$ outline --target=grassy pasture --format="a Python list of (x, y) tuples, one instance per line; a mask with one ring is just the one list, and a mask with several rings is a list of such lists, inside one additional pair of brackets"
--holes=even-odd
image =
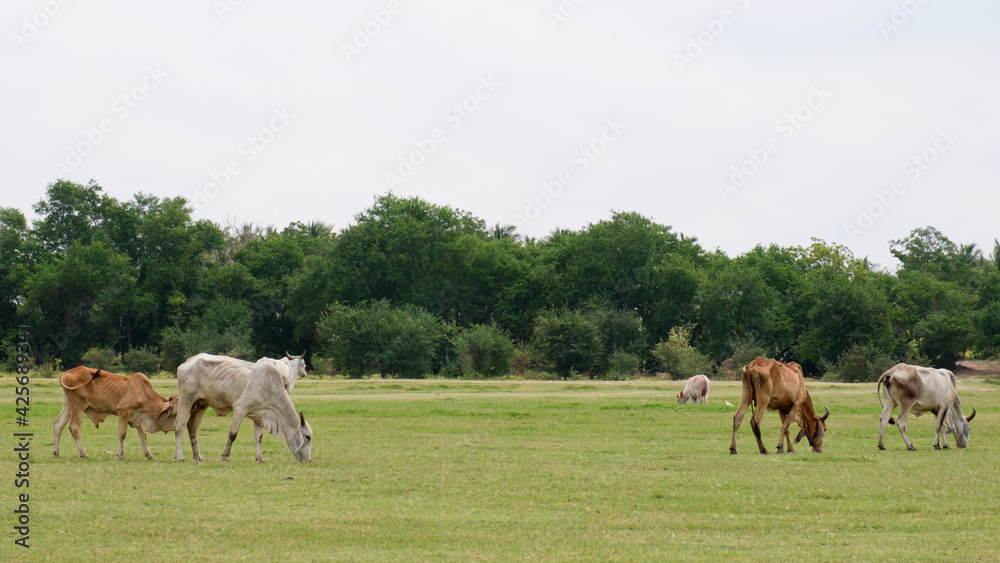
[[(98, 431), (84, 418), (83, 439), (91, 459), (80, 459), (67, 428), (63, 435), (60, 458), (52, 457), (52, 423), (62, 404), (56, 380), (31, 381), (31, 550), (13, 546), (14, 485), (14, 380), (9, 376), (0, 379), (0, 423), (5, 435), (0, 467), (4, 482), (1, 560), (129, 559), (374, 560), (752, 560), (995, 560), (1000, 557), (997, 520), (1000, 506), (1000, 386), (960, 377), (959, 390), (967, 409), (978, 408), (967, 450), (933, 451), (933, 418), (911, 419), (910, 434), (918, 451), (908, 453), (895, 426), (887, 430), (887, 451), (877, 451), (879, 405), (872, 385), (809, 383), (816, 406), (832, 409), (822, 455), (811, 454), (805, 440), (795, 455), (759, 456), (746, 418), (738, 436), (739, 456), (728, 454), (732, 418), (740, 390), (736, 382), (714, 382), (708, 407), (675, 404), (682, 382), (632, 382), (300, 381), (291, 395), (314, 429), (313, 463), (297, 465), (279, 437), (264, 437), (265, 465), (253, 461), (252, 424), (245, 421), (229, 462), (220, 462), (230, 419), (207, 414), (200, 436), (205, 463), (194, 463), (185, 437), (186, 463), (173, 461), (173, 434), (149, 436), (154, 462), (145, 460), (133, 429), (125, 441), (125, 462), (115, 460), (117, 419), (109, 417)], [(765, 443), (772, 451), (777, 443), (778, 416), (769, 412), (762, 427)], [(164, 396), (177, 392), (174, 380), (152, 381)]]

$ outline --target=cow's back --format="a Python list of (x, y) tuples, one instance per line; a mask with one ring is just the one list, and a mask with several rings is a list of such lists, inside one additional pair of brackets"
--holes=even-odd
[(251, 376), (252, 363), (224, 356), (215, 356), (202, 353), (188, 359), (177, 370), (179, 394), (192, 402), (204, 399), (211, 407), (229, 407), (244, 393)]

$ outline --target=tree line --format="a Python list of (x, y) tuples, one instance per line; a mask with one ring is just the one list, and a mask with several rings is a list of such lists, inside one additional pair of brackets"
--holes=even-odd
[(867, 381), (896, 361), (947, 367), (962, 357), (993, 357), (1000, 354), (1000, 242), (987, 257), (976, 245), (957, 245), (931, 226), (889, 243), (901, 267), (893, 272), (877, 269), (842, 246), (815, 239), (807, 246), (759, 246), (736, 257), (702, 248), (695, 239), (633, 212), (615, 212), (607, 219), (576, 230), (558, 230), (541, 239), (520, 236), (512, 226), (490, 226), (470, 213), (418, 199), (383, 194), (341, 231), (321, 222), (295, 222), (281, 229), (248, 224), (223, 226), (207, 220), (194, 221), (185, 198), (161, 198), (141, 193), (124, 202), (110, 196), (95, 182), (84, 185), (62, 180), (51, 183), (33, 209), (38, 218), (29, 224), (21, 210), (0, 207), (0, 358), (11, 364), (18, 325), (30, 328), (36, 366), (140, 358), (145, 369), (171, 369), (196, 352), (224, 353), (248, 359), (307, 351), (312, 368), (350, 375), (491, 377), (515, 374), (619, 378), (643, 371), (663, 371), (685, 377), (699, 371), (732, 369), (758, 354), (800, 362), (808, 375)]

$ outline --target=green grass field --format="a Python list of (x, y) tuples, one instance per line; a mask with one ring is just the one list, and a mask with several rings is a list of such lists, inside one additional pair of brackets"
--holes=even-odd
[[(879, 408), (874, 385), (808, 383), (815, 404), (831, 408), (823, 455), (812, 454), (804, 440), (796, 454), (760, 456), (746, 418), (738, 436), (739, 456), (729, 455), (732, 418), (740, 391), (737, 382), (714, 382), (708, 407), (675, 404), (682, 382), (353, 381), (299, 380), (291, 396), (314, 429), (313, 463), (297, 464), (279, 437), (264, 437), (265, 465), (254, 461), (251, 422), (245, 421), (229, 462), (220, 462), (230, 419), (207, 414), (200, 436), (206, 463), (193, 462), (185, 436), (185, 463), (173, 461), (174, 434), (149, 436), (154, 461), (146, 461), (134, 430), (126, 437), (125, 461), (115, 460), (117, 418), (109, 417), (98, 431), (84, 418), (83, 439), (91, 459), (79, 459), (68, 429), (63, 434), (60, 459), (52, 456), (52, 423), (62, 404), (56, 380), (32, 380), (30, 489), (14, 488), (14, 379), (0, 377), (3, 495), (1, 560), (129, 560), (208, 559), (377, 561), (454, 560), (847, 560), (995, 560), (1000, 557), (1000, 386), (960, 377), (959, 391), (968, 412), (977, 407), (969, 449), (933, 451), (933, 418), (911, 419), (910, 434), (918, 451), (908, 453), (895, 426), (887, 430), (886, 452), (877, 451)], [(13, 545), (15, 493), (30, 492), (30, 551)], [(772, 450), (777, 443), (778, 415), (769, 412), (763, 424), (764, 443)], [(177, 393), (174, 380), (153, 380), (163, 395)]]

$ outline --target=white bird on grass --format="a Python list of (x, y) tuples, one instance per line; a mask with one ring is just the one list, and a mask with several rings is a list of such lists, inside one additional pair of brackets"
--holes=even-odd
[(724, 401), (726, 405), (732, 407), (730, 406), (734, 406), (724, 398)]

